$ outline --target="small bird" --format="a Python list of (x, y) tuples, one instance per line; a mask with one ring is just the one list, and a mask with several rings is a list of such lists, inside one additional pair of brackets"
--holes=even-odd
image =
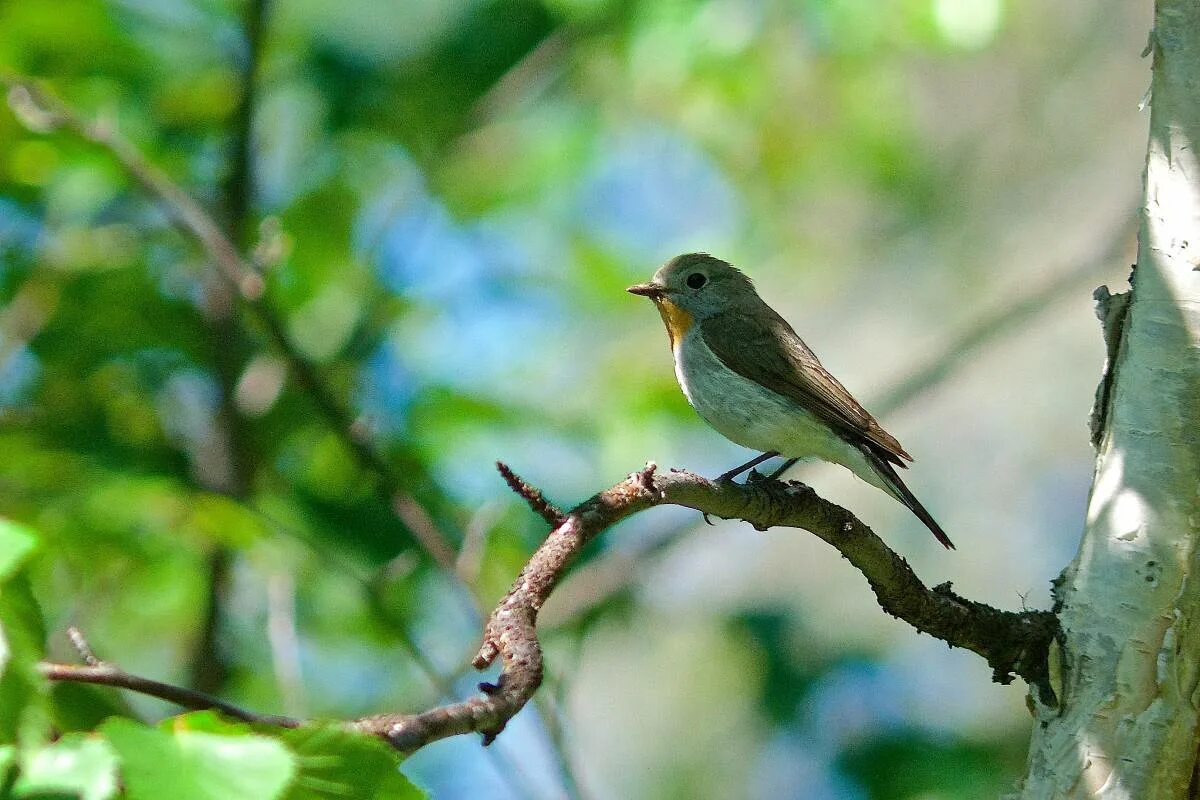
[(763, 454), (717, 478), (726, 481), (772, 457), (782, 455), (791, 459), (775, 476), (799, 459), (815, 458), (842, 465), (868, 483), (882, 489), (911, 510), (948, 550), (955, 547), (942, 529), (901, 480), (895, 467), (905, 468), (912, 458), (823, 366), (789, 324), (759, 297), (749, 277), (728, 263), (705, 253), (689, 253), (672, 258), (657, 271), (650, 282), (628, 287), (628, 292), (653, 299), (665, 323), (674, 359), (677, 379), (690, 404), (706, 422), (731, 441)]

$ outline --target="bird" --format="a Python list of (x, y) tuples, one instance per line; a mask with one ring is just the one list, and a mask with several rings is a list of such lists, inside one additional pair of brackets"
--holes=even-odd
[(860, 479), (884, 491), (908, 508), (947, 550), (955, 547), (945, 532), (899, 477), (897, 467), (904, 469), (913, 458), (821, 363), (789, 323), (760, 297), (749, 277), (731, 264), (706, 253), (688, 253), (672, 258), (657, 270), (650, 281), (629, 287), (627, 291), (653, 300), (666, 327), (678, 382), (691, 407), (713, 428), (732, 441), (762, 454), (718, 477), (717, 481), (727, 481), (772, 457), (783, 455), (790, 461), (769, 477), (775, 477), (797, 460), (818, 459), (844, 466)]

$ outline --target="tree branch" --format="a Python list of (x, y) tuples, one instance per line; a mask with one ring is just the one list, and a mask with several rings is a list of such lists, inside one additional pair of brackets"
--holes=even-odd
[(102, 662), (95, 664), (75, 665), (44, 662), (39, 665), (40, 673), (50, 681), (85, 683), (120, 688), (163, 699), (185, 708), (196, 710), (215, 709), (235, 719), (278, 727), (295, 728), (301, 725), (302, 721), (288, 717), (252, 712), (205, 693), (131, 674), (114, 665)]
[[(834, 547), (863, 574), (884, 611), (953, 646), (969, 649), (987, 660), (997, 682), (1008, 683), (1017, 675), (1034, 687), (1043, 703), (1055, 703), (1047, 674), (1048, 651), (1059, 631), (1055, 614), (1045, 611), (1006, 612), (957, 596), (946, 583), (929, 589), (905, 560), (848, 510), (825, 500), (804, 484), (760, 479), (744, 485), (727, 482), (717, 483), (683, 469), (660, 473), (650, 465), (568, 511), (523, 568), (513, 586), (489, 617), (473, 667), (483, 670), (499, 658), (503, 667), (497, 684), (480, 683), (481, 695), (414, 714), (384, 714), (348, 722), (352, 728), (384, 738), (400, 751), (409, 753), (439, 739), (470, 732), (482, 732), (485, 746), (493, 740), (533, 696), (544, 678), (543, 656), (536, 632), (537, 614), (577, 554), (604, 530), (629, 516), (659, 505), (679, 505), (728, 519), (742, 519), (760, 531), (779, 526), (805, 528)], [(166, 699), (189, 708), (215, 708), (241, 719), (291, 727), (302, 723), (290, 718), (256, 714), (196, 692), (130, 675), (102, 663), (76, 667), (44, 663), (42, 671), (51, 680), (88, 682), (120, 687)], [(528, 488), (528, 484), (512, 474), (513, 481)]]
[(261, 299), (265, 287), (261, 276), (242, 259), (236, 248), (209, 214), (161, 170), (148, 162), (135, 147), (118, 135), (111, 125), (87, 122), (66, 105), (32, 81), (4, 75), (2, 81), (8, 88), (8, 102), (25, 126), (39, 132), (66, 129), (106, 150), (117, 159), (127, 173), (155, 198), (179, 228), (197, 240), (222, 274), (246, 302), (255, 303)]
[(973, 363), (981, 350), (1007, 335), (1027, 329), (1031, 322), (1068, 297), (1073, 297), (1083, 286), (1094, 285), (1100, 275), (1130, 253), (1136, 238), (1138, 216), (1135, 207), (1131, 207), (1118, 218), (1110, 238), (1090, 255), (1073, 264), (1045, 266), (1045, 270), (1054, 277), (1030, 289), (1005, 296), (1001, 304), (982, 314), (951, 337), (905, 377), (868, 405), (876, 416), (882, 418), (908, 405), (950, 377), (965, 365)]
[[(401, 751), (410, 751), (447, 736), (479, 730), (488, 744), (529, 700), (542, 681), (543, 663), (535, 629), (537, 614), (576, 555), (602, 531), (629, 516), (657, 505), (680, 505), (728, 519), (743, 519), (761, 531), (775, 526), (802, 527), (833, 546), (865, 576), (883, 609), (920, 631), (983, 656), (992, 667), (994, 680), (1007, 684), (1017, 674), (1036, 688), (1045, 700), (1052, 700), (1046, 669), (1048, 649), (1058, 630), (1055, 616), (1047, 611), (1007, 612), (960, 597), (946, 583), (930, 589), (916, 575), (907, 562), (849, 511), (823, 499), (804, 483), (761, 480), (747, 485), (714, 482), (689, 472), (673, 470), (661, 475), (652, 463), (615, 486), (596, 495), (567, 513), (526, 565), (485, 626), (483, 643), (473, 663), (481, 670), (500, 658), (504, 667), (497, 685), (482, 684), (483, 695), (414, 715), (384, 715), (357, 721), (356, 727), (385, 737)], [(520, 495), (538, 511), (541, 499), (521, 490)], [(529, 487), (513, 474), (510, 481)]]
[(103, 661), (97, 657), (82, 632), (74, 626), (67, 628), (67, 637), (85, 664), (73, 665), (44, 662), (39, 665), (40, 673), (50, 681), (85, 683), (125, 689), (166, 700), (182, 707), (196, 710), (215, 709), (242, 721), (288, 728), (298, 728), (303, 722), (292, 718), (249, 711), (206, 693), (173, 685), (131, 674), (113, 664)]

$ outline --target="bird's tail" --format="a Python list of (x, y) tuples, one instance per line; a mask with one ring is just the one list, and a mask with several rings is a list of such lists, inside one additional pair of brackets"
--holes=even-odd
[(956, 548), (944, 531), (903, 482), (892, 464), (865, 446), (863, 450), (868, 462), (884, 484), (889, 493), (913, 512), (916, 517), (927, 526), (939, 543), (949, 550)]

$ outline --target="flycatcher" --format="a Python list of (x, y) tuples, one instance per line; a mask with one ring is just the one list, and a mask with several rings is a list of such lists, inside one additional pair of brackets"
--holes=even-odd
[(775, 455), (798, 459), (818, 459), (842, 465), (863, 480), (890, 494), (914, 513), (946, 548), (955, 548), (943, 530), (900, 479), (895, 467), (905, 468), (912, 458), (824, 367), (787, 322), (760, 298), (748, 277), (728, 263), (706, 254), (694, 253), (677, 256), (661, 267), (650, 282), (629, 287), (628, 292), (653, 299), (662, 317), (670, 340), (677, 379), (690, 404), (706, 422), (731, 441), (764, 453), (718, 478), (725, 481)]

